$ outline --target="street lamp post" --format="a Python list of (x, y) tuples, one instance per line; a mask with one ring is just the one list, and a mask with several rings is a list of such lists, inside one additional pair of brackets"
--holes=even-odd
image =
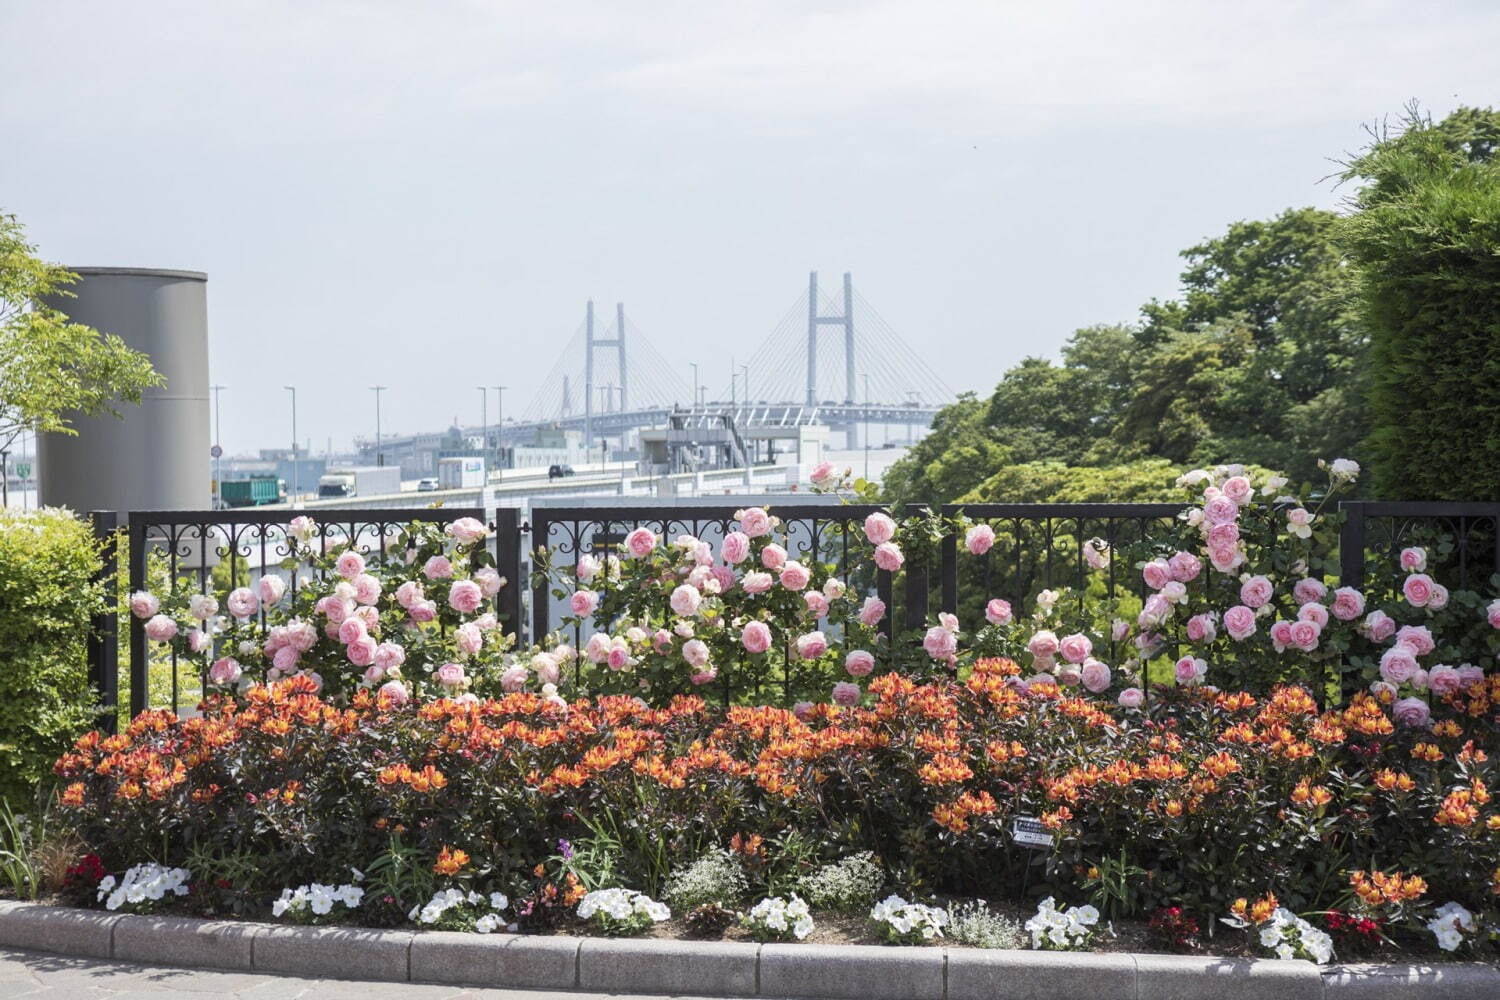
[[(867, 419), (864, 423), (864, 477), (868, 482), (869, 476), (869, 464), (870, 442), (869, 422)], [(870, 373), (862, 373), (865, 389), (865, 405), (867, 412), (871, 404), (870, 383)]]
[(697, 409), (699, 398), (699, 364), (694, 362), (689, 364), (693, 372), (693, 387), (692, 408)]
[(297, 435), (296, 406), (296, 387), (288, 385), (283, 388), (290, 392), (291, 406), (292, 452), (291, 458), (292, 462), (292, 474), (293, 481), (292, 502), (295, 503), (300, 493), (300, 486)]
[(223, 508), (222, 485), (222, 470), (221, 463), (222, 453), (220, 407), (220, 393), (226, 386), (216, 384), (210, 387), (214, 394), (214, 446), (213, 451), (216, 506)]
[(375, 394), (376, 424), (376, 467), (383, 467), (381, 415), (381, 395), (388, 387), (380, 385), (370, 387)]
[(481, 394), (481, 414), (482, 434), (481, 455), (486, 457), (488, 450), (488, 425), (487, 402), (487, 387), (482, 385), (476, 387)]
[(496, 385), (491, 387), (497, 392), (497, 434), (495, 454), (496, 478), (499, 483), (503, 478), (503, 392), (507, 387), (503, 385)]

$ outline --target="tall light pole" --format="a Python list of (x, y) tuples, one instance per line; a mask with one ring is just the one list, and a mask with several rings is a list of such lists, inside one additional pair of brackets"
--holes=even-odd
[(226, 387), (216, 383), (210, 387), (214, 394), (214, 445), (213, 450), (216, 503), (218, 507), (223, 507), (221, 463), (222, 453), (220, 407), (220, 393)]
[[(864, 477), (867, 482), (869, 478), (869, 464), (870, 442), (869, 423), (867, 419), (864, 423)], [(868, 412), (871, 403), (870, 384), (870, 376), (867, 372), (862, 374), (865, 390), (865, 406)]]
[(376, 467), (383, 467), (383, 462), (381, 420), (381, 395), (388, 387), (381, 385), (369, 387), (375, 394), (376, 426)]
[(503, 479), (503, 391), (508, 387), (501, 385), (491, 386), (497, 392), (497, 434), (495, 459), (497, 483)]
[(487, 387), (482, 385), (476, 387), (481, 394), (481, 407), (482, 439), (481, 452), (482, 456), (486, 454), (488, 446), (488, 425), (487, 402)]
[(288, 385), (283, 388), (291, 393), (292, 462), (293, 480), (292, 502), (295, 502), (300, 493), (300, 487), (297, 436), (296, 407), (296, 387)]
[(693, 361), (690, 365), (693, 372), (693, 387), (692, 408), (697, 409), (699, 398), (699, 378), (698, 374), (699, 368), (699, 364)]

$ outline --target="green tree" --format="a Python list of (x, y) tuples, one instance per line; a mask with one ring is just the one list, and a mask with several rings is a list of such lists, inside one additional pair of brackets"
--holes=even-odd
[(77, 277), (59, 266), (43, 262), (26, 241), (23, 228), (13, 215), (0, 214), (0, 449), (9, 445), (24, 429), (56, 433), (76, 433), (69, 424), (71, 414), (117, 413), (117, 403), (139, 403), (145, 389), (164, 384), (145, 354), (131, 349), (117, 337), (71, 321), (48, 302), (69, 294), (66, 289)]
[(984, 424), (988, 405), (971, 393), (962, 393), (956, 402), (939, 411), (929, 432), (886, 471), (882, 484), (885, 499), (893, 503), (922, 502), (942, 504), (970, 490), (995, 468), (1008, 462), (1010, 451)]
[(1343, 178), (1361, 185), (1352, 199), (1353, 211), (1340, 228), (1341, 244), (1360, 270), (1363, 316), (1372, 333), (1370, 393), (1373, 478), (1378, 495), (1394, 499), (1494, 500), (1500, 493), (1500, 159), (1500, 111), (1463, 107), (1437, 123), (1411, 105), (1394, 130), (1375, 130), (1373, 143), (1346, 165)]

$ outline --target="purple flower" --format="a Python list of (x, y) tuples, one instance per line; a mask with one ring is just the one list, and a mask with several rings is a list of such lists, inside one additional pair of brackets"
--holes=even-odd
[(559, 839), (558, 844), (558, 849), (561, 856), (564, 860), (569, 860), (573, 857), (574, 853), (571, 843), (565, 839)]

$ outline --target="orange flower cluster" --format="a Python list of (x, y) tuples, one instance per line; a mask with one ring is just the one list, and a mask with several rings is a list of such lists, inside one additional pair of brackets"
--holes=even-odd
[(433, 866), (433, 871), (438, 874), (448, 876), (455, 876), (465, 869), (470, 863), (470, 857), (465, 851), (443, 845)]
[(1280, 904), (1276, 896), (1272, 893), (1268, 893), (1263, 897), (1251, 903), (1245, 897), (1237, 898), (1230, 908), (1231, 914), (1248, 924), (1257, 925), (1268, 921)]
[(1415, 875), (1404, 875), (1400, 871), (1387, 874), (1380, 871), (1366, 872), (1361, 869), (1351, 873), (1349, 881), (1356, 896), (1370, 908), (1379, 908), (1388, 904), (1396, 904), (1416, 900), (1428, 891), (1427, 880)]

